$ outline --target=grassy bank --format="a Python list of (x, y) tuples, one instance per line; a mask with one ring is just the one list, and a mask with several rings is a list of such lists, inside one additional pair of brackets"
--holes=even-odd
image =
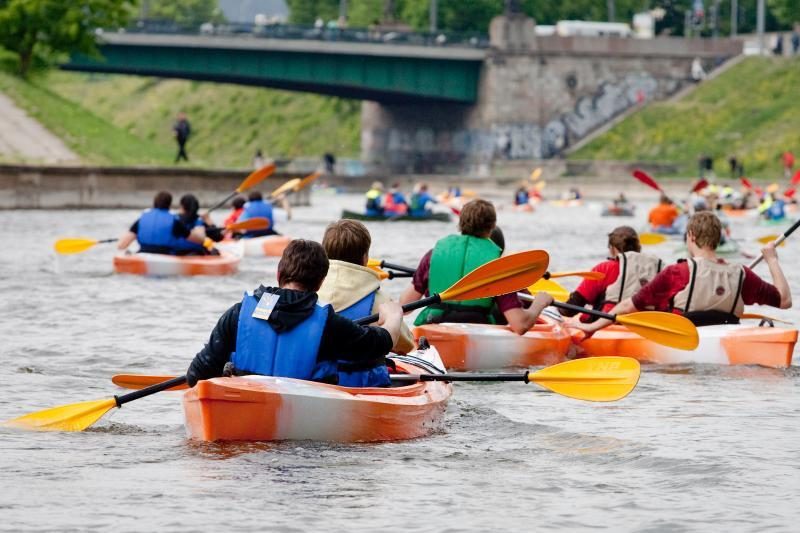
[(257, 148), (272, 157), (320, 156), (329, 150), (339, 156), (355, 156), (359, 153), (360, 133), (360, 102), (309, 94), (231, 85), (128, 76), (92, 75), (54, 71), (45, 76), (46, 84), (56, 94), (95, 113), (124, 132), (159, 148), (160, 163), (171, 163), (175, 148), (171, 127), (176, 113), (181, 110), (187, 112), (193, 131), (188, 147), (191, 163), (219, 167), (247, 167)]
[(706, 153), (714, 157), (716, 174), (728, 176), (727, 158), (734, 154), (743, 161), (747, 176), (771, 179), (781, 176), (780, 154), (789, 149), (800, 156), (800, 60), (749, 58), (716, 78), (703, 84), (689, 96), (677, 102), (656, 103), (633, 115), (571, 156), (572, 159), (641, 160), (681, 163), (681, 174), (694, 176), (697, 172), (696, 160), (700, 153)]

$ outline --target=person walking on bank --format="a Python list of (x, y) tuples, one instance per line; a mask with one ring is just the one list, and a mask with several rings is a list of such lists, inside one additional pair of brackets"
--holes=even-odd
[(179, 149), (175, 161), (176, 164), (182, 159), (188, 162), (189, 160), (185, 147), (188, 140), (191, 134), (191, 127), (185, 113), (181, 112), (178, 113), (176, 121), (173, 126), (174, 135)]

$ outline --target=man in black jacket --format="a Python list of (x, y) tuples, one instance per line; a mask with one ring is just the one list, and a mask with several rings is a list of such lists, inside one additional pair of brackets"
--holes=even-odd
[(189, 160), (185, 148), (187, 141), (191, 134), (191, 127), (185, 113), (181, 112), (177, 116), (176, 122), (173, 126), (173, 130), (176, 141), (178, 144), (179, 150), (174, 163), (178, 163), (182, 159), (188, 162)]
[(336, 362), (344, 360), (357, 365), (373, 366), (388, 354), (399, 336), (403, 313), (400, 304), (389, 302), (380, 305), (378, 326), (361, 326), (348, 319), (335, 314), (331, 306), (318, 301), (316, 292), (327, 274), (329, 264), (323, 248), (319, 243), (305, 240), (293, 240), (286, 249), (278, 265), (278, 288), (261, 286), (252, 294), (246, 294), (241, 302), (234, 305), (221, 316), (204, 348), (196, 355), (187, 372), (188, 383), (191, 387), (199, 380), (222, 376), (227, 362), (233, 362), (234, 372), (279, 376), (330, 382), (335, 380)]

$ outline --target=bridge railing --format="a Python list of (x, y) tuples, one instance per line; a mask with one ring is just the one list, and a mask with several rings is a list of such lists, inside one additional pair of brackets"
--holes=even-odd
[(136, 33), (251, 37), (258, 38), (329, 41), (394, 45), (485, 48), (489, 47), (489, 35), (478, 33), (436, 32), (412, 32), (379, 28), (353, 28), (324, 27), (283, 24), (272, 24), (260, 25), (248, 23), (233, 23), (229, 22), (218, 24), (206, 23), (195, 29), (181, 26), (172, 21), (145, 19), (136, 22), (123, 31), (130, 33)]

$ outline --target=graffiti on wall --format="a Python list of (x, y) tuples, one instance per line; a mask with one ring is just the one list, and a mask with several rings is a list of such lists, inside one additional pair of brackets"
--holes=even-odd
[(680, 88), (680, 82), (673, 80), (658, 80), (647, 73), (633, 73), (620, 80), (603, 82), (593, 94), (579, 98), (572, 110), (554, 118), (544, 125), (532, 123), (516, 123), (496, 124), (487, 129), (435, 130), (431, 128), (406, 129), (394, 128), (362, 132), (362, 148), (366, 154), (380, 155), (381, 163), (394, 168), (417, 172), (428, 172), (443, 166), (467, 163), (473, 164), (488, 163), (495, 159), (540, 159), (554, 157), (566, 148), (633, 107), (655, 98), (660, 94), (671, 94)]

